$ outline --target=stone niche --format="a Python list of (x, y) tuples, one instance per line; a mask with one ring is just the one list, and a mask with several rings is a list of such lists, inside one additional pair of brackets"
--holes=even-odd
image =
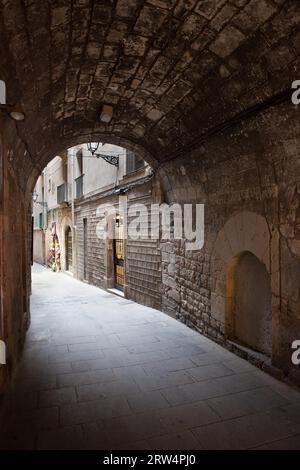
[(242, 344), (256, 351), (272, 356), (273, 340), (273, 322), (277, 320), (278, 277), (278, 232), (269, 225), (265, 217), (249, 211), (242, 211), (231, 217), (220, 231), (214, 245), (211, 265), (212, 275), (211, 314), (214, 319), (221, 323), (226, 338), (236, 340)]
[(272, 336), (271, 279), (265, 265), (254, 255), (250, 252), (246, 251), (233, 258), (228, 269), (226, 284), (227, 299), (228, 307), (227, 315), (230, 328), (230, 337), (244, 345), (249, 347), (254, 350), (265, 354), (271, 357), (272, 351)]

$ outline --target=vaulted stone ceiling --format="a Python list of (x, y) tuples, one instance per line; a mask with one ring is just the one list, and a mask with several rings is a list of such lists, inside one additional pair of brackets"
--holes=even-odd
[[(299, 61), (300, 51), (300, 2), (296, 0), (47, 0), (0, 0), (0, 77), (7, 82), (9, 102), (21, 102), (26, 114), (26, 121), (18, 125), (18, 131), (32, 157), (44, 165), (49, 157), (49, 150), (56, 151), (79, 136), (87, 136), (93, 132), (113, 140), (130, 141), (140, 145), (158, 159), (163, 159), (214, 127), (291, 86), (291, 80), (300, 79)], [(99, 111), (103, 103), (113, 104), (114, 114), (110, 125), (99, 122)]]

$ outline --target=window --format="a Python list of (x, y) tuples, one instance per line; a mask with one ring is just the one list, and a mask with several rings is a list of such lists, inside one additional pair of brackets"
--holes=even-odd
[(83, 153), (81, 148), (80, 150), (78, 150), (76, 154), (78, 169), (78, 174), (81, 175), (83, 174)]
[(39, 213), (39, 228), (42, 229), (44, 225), (43, 218), (43, 213), (41, 213), (43, 212)]
[(57, 203), (60, 204), (67, 201), (67, 194), (66, 188), (67, 190), (67, 186), (64, 182), (62, 185), (58, 186), (57, 187)]
[(145, 161), (140, 157), (131, 151), (126, 150), (126, 174), (129, 174), (134, 172), (144, 167), (145, 165)]
[(75, 196), (76, 198), (80, 198), (83, 194), (83, 175), (82, 175), (75, 179)]

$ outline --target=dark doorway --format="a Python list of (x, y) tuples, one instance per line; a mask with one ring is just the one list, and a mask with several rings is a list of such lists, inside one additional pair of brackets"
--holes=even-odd
[(118, 217), (115, 219), (114, 228), (113, 250), (114, 258), (114, 265), (115, 283), (115, 287), (120, 290), (124, 291), (124, 246), (123, 227), (123, 223), (122, 218)]

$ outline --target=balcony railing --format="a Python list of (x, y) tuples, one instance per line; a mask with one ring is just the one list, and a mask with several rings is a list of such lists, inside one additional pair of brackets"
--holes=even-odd
[(61, 204), (67, 201), (67, 186), (65, 183), (61, 184), (63, 185), (57, 186), (57, 203), (60, 204)]
[(80, 198), (83, 194), (83, 176), (85, 175), (82, 175), (75, 179), (75, 198)]

